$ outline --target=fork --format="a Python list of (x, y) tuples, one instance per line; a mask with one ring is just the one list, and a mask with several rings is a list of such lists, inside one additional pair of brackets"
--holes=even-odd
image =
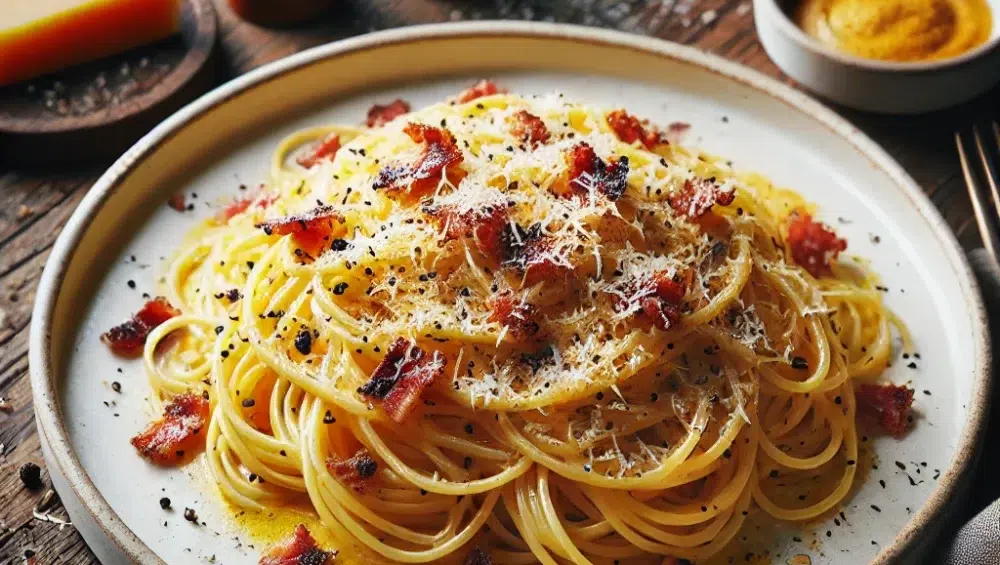
[[(1000, 173), (998, 173), (998, 162), (1000, 158), (1000, 131), (996, 122), (975, 124), (966, 130), (957, 132), (955, 136), (961, 167), (966, 183), (976, 220), (986, 251), (994, 261), (1000, 262)], [(983, 182), (989, 187), (984, 189)]]

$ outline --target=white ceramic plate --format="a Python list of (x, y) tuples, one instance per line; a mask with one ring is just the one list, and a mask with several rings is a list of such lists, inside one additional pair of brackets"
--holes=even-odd
[[(264, 177), (271, 150), (284, 135), (306, 125), (328, 122), (358, 123), (371, 103), (402, 97), (419, 107), (442, 99), (485, 75), (520, 93), (564, 92), (570, 98), (629, 110), (660, 123), (682, 120), (693, 125), (687, 141), (734, 160), (735, 167), (763, 172), (779, 184), (795, 188), (820, 204), (823, 218), (849, 240), (849, 252), (870, 258), (885, 280), (887, 302), (911, 327), (921, 356), (914, 370), (899, 362), (888, 372), (893, 381), (913, 383), (920, 420), (904, 441), (877, 440), (878, 467), (843, 509), (844, 519), (805, 526), (800, 533), (747, 531), (749, 545), (765, 542), (776, 562), (804, 552), (814, 564), (883, 563), (920, 552), (971, 462), (986, 412), (988, 349), (984, 310), (964, 257), (947, 226), (911, 179), (876, 145), (843, 120), (805, 96), (749, 70), (682, 46), (623, 34), (575, 27), (518, 23), (481, 23), (423, 27), (385, 32), (320, 47), (260, 69), (218, 89), (172, 117), (136, 145), (104, 175), (78, 209), (57, 242), (39, 287), (31, 336), (31, 366), (36, 410), (50, 469), (82, 533), (105, 562), (201, 563), (256, 563), (258, 552), (229, 520), (225, 508), (200, 477), (206, 471), (197, 463), (181, 471), (153, 468), (137, 456), (127, 440), (152, 418), (144, 398), (150, 393), (140, 362), (118, 360), (98, 341), (99, 334), (141, 307), (143, 291), (153, 292), (161, 264), (187, 230), (215, 212), (213, 204)], [(181, 214), (163, 205), (169, 195), (182, 190), (196, 210)], [(193, 526), (182, 518), (183, 507), (194, 507), (207, 526)], [(175, 510), (163, 512), (156, 501), (166, 494)], [(120, 395), (109, 387), (115, 379), (123, 384)], [(735, 546), (741, 561), (748, 546)]]

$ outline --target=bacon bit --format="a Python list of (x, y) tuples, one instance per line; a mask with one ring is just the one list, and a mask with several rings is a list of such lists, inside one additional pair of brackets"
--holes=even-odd
[(345, 235), (344, 217), (329, 205), (323, 205), (315, 208), (302, 214), (289, 216), (257, 224), (256, 227), (263, 229), (267, 235), (291, 235), (296, 247), (296, 254), (306, 260), (311, 260), (318, 256), (335, 238)]
[(315, 540), (309, 531), (303, 524), (298, 524), (290, 537), (268, 548), (259, 561), (259, 565), (327, 565), (337, 553), (329, 552), (319, 549)]
[(390, 122), (399, 116), (410, 112), (411, 107), (404, 99), (397, 99), (387, 105), (381, 105), (375, 104), (368, 110), (366, 124), (370, 128), (380, 127)]
[(382, 407), (393, 421), (400, 424), (404, 422), (425, 389), (444, 373), (446, 361), (438, 352), (428, 355), (411, 341), (401, 337), (393, 342), (385, 356), (373, 372), (368, 382), (358, 389), (359, 394), (382, 401)]
[(489, 555), (479, 547), (477, 545), (470, 553), (466, 559), (464, 565), (493, 565), (492, 561)]
[(127, 357), (133, 357), (141, 354), (147, 337), (152, 330), (172, 317), (180, 315), (180, 311), (172, 306), (164, 297), (158, 297), (149, 301), (129, 320), (112, 328), (108, 331), (101, 335), (101, 341), (109, 347), (114, 354)]
[(457, 103), (466, 103), (479, 98), (507, 92), (506, 90), (499, 88), (496, 84), (489, 80), (483, 79), (471, 87), (460, 93), (456, 99)]
[(210, 409), (209, 402), (200, 394), (189, 392), (174, 397), (164, 410), (163, 418), (150, 424), (145, 430), (132, 438), (130, 442), (138, 451), (141, 456), (158, 465), (174, 465), (183, 460), (185, 453), (192, 453), (204, 444), (199, 433), (207, 425)]
[(657, 145), (662, 144), (667, 142), (661, 133), (654, 128), (647, 132), (639, 119), (628, 113), (623, 108), (609, 113), (606, 118), (608, 123), (620, 140), (626, 143), (631, 144), (637, 141), (641, 142), (647, 149), (652, 149)]
[[(627, 296), (644, 295), (639, 300), (639, 305), (642, 313), (658, 328), (665, 331), (679, 322), (682, 313), (683, 299), (686, 293), (686, 285), (683, 280), (676, 280), (668, 275), (664, 270), (655, 273), (638, 287), (633, 283), (625, 285), (620, 290)], [(615, 312), (623, 312), (631, 305), (618, 294), (612, 294), (612, 307)]]
[(847, 246), (846, 241), (837, 237), (835, 232), (822, 223), (813, 221), (811, 215), (797, 211), (792, 214), (788, 230), (788, 242), (793, 260), (817, 278), (830, 273), (830, 262), (836, 258), (840, 252), (845, 250)]
[(878, 423), (883, 429), (899, 440), (906, 434), (909, 427), (911, 418), (910, 414), (914, 394), (914, 390), (907, 387), (890, 384), (862, 384), (857, 388), (858, 412), (859, 417), (866, 418)]
[(407, 191), (413, 196), (419, 198), (434, 190), (437, 186), (443, 170), (462, 162), (463, 154), (457, 146), (455, 139), (447, 129), (433, 127), (421, 124), (409, 123), (403, 130), (415, 143), (424, 145), (424, 150), (416, 162), (412, 164), (393, 163), (380, 170), (373, 184), (373, 188), (386, 190), (391, 194)]
[(529, 143), (531, 147), (535, 148), (539, 145), (547, 143), (550, 139), (550, 133), (542, 119), (524, 110), (520, 110), (508, 118), (508, 122), (512, 124), (512, 133), (518, 138), (525, 142)]
[(508, 328), (508, 333), (517, 340), (522, 340), (536, 334), (541, 328), (535, 319), (538, 314), (537, 306), (523, 302), (512, 292), (508, 290), (493, 296), (489, 301), (491, 312), (488, 322), (496, 322)]
[(179, 192), (174, 194), (169, 198), (168, 202), (168, 206), (173, 209), (179, 212), (184, 212), (186, 209), (186, 205), (185, 196), (183, 192)]
[(505, 233), (504, 260), (503, 264), (515, 268), (522, 273), (525, 285), (531, 286), (543, 280), (556, 280), (568, 273), (572, 268), (569, 264), (557, 262), (554, 253), (555, 241), (553, 237), (543, 233), (541, 224), (534, 224), (526, 231), (517, 226), (520, 242), (511, 234), (509, 226)]
[(509, 225), (508, 221), (509, 217), (506, 209), (498, 206), (489, 205), (480, 210), (469, 210), (461, 213), (457, 212), (457, 206), (442, 206), (423, 209), (434, 220), (442, 231), (443, 238), (445, 242), (463, 238), (471, 238), (479, 250), (488, 257), (499, 262), (504, 258), (506, 245), (505, 232)]
[(258, 189), (251, 194), (245, 197), (236, 199), (223, 209), (216, 214), (215, 219), (217, 223), (226, 223), (233, 217), (244, 212), (253, 205), (257, 205), (264, 210), (278, 199), (278, 195), (269, 193), (265, 190), (262, 184)]
[(723, 191), (713, 177), (708, 179), (697, 178), (693, 180), (686, 180), (682, 189), (670, 195), (667, 200), (677, 214), (685, 216), (692, 220), (696, 220), (708, 212), (715, 204), (728, 205), (732, 203), (735, 198), (735, 191)]
[(623, 156), (607, 164), (597, 156), (593, 148), (586, 143), (581, 143), (574, 146), (567, 155), (569, 165), (568, 188), (568, 194), (563, 196), (573, 195), (584, 199), (588, 194), (584, 187), (591, 183), (595, 186), (598, 191), (612, 201), (618, 200), (624, 193), (627, 188), (627, 179), (629, 171), (629, 161), (627, 157)]
[(309, 153), (296, 159), (297, 163), (306, 168), (310, 168), (323, 161), (332, 161), (341, 147), (341, 143), (339, 135), (335, 134), (330, 134), (323, 140), (312, 147)]
[(352, 457), (345, 459), (335, 455), (329, 457), (326, 461), (326, 467), (342, 484), (359, 492), (364, 492), (368, 482), (377, 472), (378, 464), (370, 455), (366, 448), (362, 447)]

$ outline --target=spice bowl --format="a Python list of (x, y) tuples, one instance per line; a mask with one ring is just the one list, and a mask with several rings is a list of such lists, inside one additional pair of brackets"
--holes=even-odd
[(915, 62), (899, 62), (862, 58), (830, 47), (809, 35), (793, 21), (791, 16), (796, 1), (754, 0), (755, 25), (763, 47), (769, 56), (784, 73), (812, 92), (833, 102), (861, 110), (891, 114), (918, 114), (952, 106), (969, 100), (985, 92), (1000, 81), (1000, 0), (987, 0), (992, 16), (989, 38), (975, 47), (955, 57)]

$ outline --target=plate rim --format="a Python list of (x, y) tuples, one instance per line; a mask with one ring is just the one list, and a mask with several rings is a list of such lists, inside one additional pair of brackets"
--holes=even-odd
[(916, 182), (884, 149), (844, 118), (806, 94), (750, 68), (696, 48), (656, 38), (612, 30), (557, 23), (486, 20), (419, 25), (376, 32), (324, 44), (259, 67), (212, 90), (169, 117), (124, 153), (92, 186), (62, 230), (45, 265), (36, 293), (29, 336), (29, 371), (37, 426), (52, 450), (54, 464), (107, 538), (128, 557), (142, 563), (165, 564), (117, 515), (88, 476), (71, 445), (59, 405), (57, 385), (49, 356), (54, 309), (72, 254), (99, 211), (115, 192), (121, 179), (188, 122), (243, 91), (297, 69), (341, 55), (424, 40), (442, 40), (475, 37), (537, 37), (623, 48), (692, 65), (753, 89), (812, 118), (853, 147), (890, 178), (930, 228), (963, 285), (964, 301), (973, 307), (972, 317), (975, 357), (971, 396), (956, 451), (929, 498), (871, 563), (875, 565), (888, 565), (926, 541), (922, 537), (948, 509), (947, 502), (959, 492), (960, 482), (972, 468), (986, 427), (991, 380), (991, 347), (985, 306), (967, 257), (946, 222)]

